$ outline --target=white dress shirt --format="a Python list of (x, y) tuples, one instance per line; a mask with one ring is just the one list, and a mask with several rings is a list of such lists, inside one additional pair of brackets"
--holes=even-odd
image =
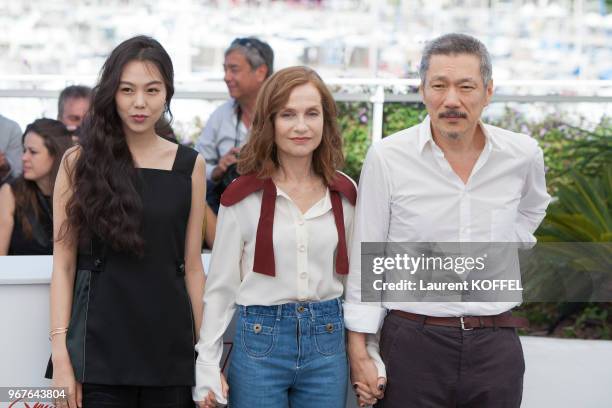
[(534, 232), (544, 217), (550, 199), (545, 185), (543, 154), (536, 141), (528, 136), (480, 123), (485, 137), (485, 145), (466, 184), (455, 173), (432, 137), (430, 121), (428, 116), (421, 124), (397, 133), (373, 144), (369, 150), (361, 172), (350, 256), (350, 272), (347, 279), (344, 309), (346, 328), (356, 332), (376, 333), (388, 311), (393, 309), (431, 316), (497, 315), (519, 304), (514, 302), (361, 302), (361, 267), (360, 242), (535, 242)]
[(248, 130), (242, 121), (238, 122), (235, 99), (231, 99), (221, 105), (212, 113), (195, 145), (195, 149), (202, 154), (206, 162), (206, 171), (207, 179), (211, 180), (213, 170), (218, 164), (220, 158), (226, 154), (234, 147), (241, 147), (246, 141), (248, 134)]
[[(222, 353), (222, 337), (233, 316), (236, 305), (277, 305), (294, 302), (331, 300), (343, 296), (345, 277), (335, 273), (335, 257), (338, 235), (333, 215), (329, 189), (323, 198), (303, 214), (287, 194), (277, 187), (273, 229), (273, 241), (276, 277), (253, 272), (255, 244), (263, 191), (255, 192), (231, 207), (220, 206), (215, 240), (204, 294), (204, 316), (196, 349), (198, 353), (196, 365), (196, 386), (193, 391), (193, 400), (202, 401), (211, 389), (214, 393), (218, 402), (225, 403), (221, 393), (220, 372), (219, 365)], [(342, 196), (345, 231), (348, 247), (355, 208)]]

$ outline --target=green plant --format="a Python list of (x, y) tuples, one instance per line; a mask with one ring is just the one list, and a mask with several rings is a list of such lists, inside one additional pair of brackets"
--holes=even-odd
[(361, 169), (367, 150), (370, 145), (370, 133), (369, 118), (371, 114), (369, 105), (365, 103), (343, 103), (338, 105), (339, 114), (338, 120), (340, 131), (343, 137), (343, 146), (345, 158), (345, 164), (343, 171), (357, 182), (358, 182)]
[(388, 103), (384, 105), (383, 112), (383, 137), (413, 126), (423, 121), (427, 113), (423, 104), (419, 103)]
[(610, 242), (612, 238), (612, 163), (602, 168), (602, 173), (597, 177), (587, 177), (573, 170), (569, 172), (567, 183), (559, 186), (557, 193), (558, 200), (549, 207), (547, 215), (537, 234), (541, 241), (576, 242)]
[(506, 106), (505, 112), (500, 118), (490, 121), (491, 124), (513, 131), (530, 135), (537, 140), (544, 153), (544, 159), (546, 170), (547, 185), (550, 193), (555, 194), (559, 186), (571, 182), (569, 174), (570, 170), (574, 170), (586, 176), (595, 176), (599, 174), (606, 163), (612, 162), (612, 121), (610, 117), (603, 117), (599, 123), (594, 126), (583, 119), (577, 120), (578, 125), (568, 123), (565, 115), (561, 113), (551, 114), (538, 121), (529, 121), (520, 113)]
[[(340, 130), (343, 136), (344, 142), (345, 164), (344, 171), (355, 180), (358, 181), (363, 161), (371, 142), (370, 136), (372, 123), (370, 119), (372, 115), (371, 104), (360, 102), (358, 103), (338, 103), (338, 119)], [(383, 118), (383, 137), (415, 125), (421, 122), (427, 113), (422, 104), (407, 103), (389, 103), (384, 105)]]
[[(563, 177), (563, 182), (557, 187), (556, 200), (549, 206), (546, 217), (536, 233), (540, 242), (555, 242), (576, 243), (548, 247), (549, 254), (541, 259), (546, 261), (536, 267), (538, 277), (547, 281), (537, 282), (541, 287), (556, 288), (567, 301), (554, 304), (556, 313), (550, 313), (546, 303), (526, 308), (529, 318), (539, 318), (538, 312), (546, 310), (550, 318), (547, 323), (549, 333), (556, 332), (565, 337), (609, 338), (608, 313), (599, 311), (609, 308), (610, 303), (591, 304), (575, 300), (607, 300), (612, 292), (610, 285), (610, 263), (612, 252), (610, 245), (603, 244), (612, 242), (612, 165), (609, 161), (606, 165), (598, 165), (599, 173), (588, 177), (571, 168)], [(585, 162), (583, 158), (577, 158), (575, 168), (585, 171), (592, 162)], [(585, 146), (599, 158), (599, 154), (590, 142), (579, 142), (579, 150)]]
[(563, 327), (563, 333), (564, 337), (576, 338), (581, 337), (585, 331), (590, 331), (589, 336), (594, 338), (610, 340), (610, 326), (608, 322), (609, 315), (607, 309), (603, 308), (596, 304), (590, 304), (583, 309), (577, 316), (573, 324)]

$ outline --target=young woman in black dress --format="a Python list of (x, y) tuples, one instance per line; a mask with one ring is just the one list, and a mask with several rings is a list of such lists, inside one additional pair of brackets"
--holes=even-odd
[(22, 158), (24, 170), (22, 175), (0, 187), (0, 255), (51, 255), (53, 248), (51, 195), (61, 159), (66, 150), (72, 146), (70, 134), (65, 125), (57, 120), (42, 118), (34, 121), (27, 126), (22, 138), (23, 150)]
[(193, 406), (190, 387), (194, 384), (194, 344), (201, 320), (204, 277), (201, 256), (201, 231), (204, 213), (205, 181), (205, 161), (193, 150), (166, 140), (155, 133), (155, 124), (167, 113), (174, 90), (172, 62), (163, 47), (152, 38), (140, 36), (125, 41), (115, 48), (103, 66), (99, 82), (94, 91), (89, 119), (83, 130), (83, 144), (65, 154), (55, 187), (54, 204), (55, 249), (51, 290), (51, 325), (53, 386), (68, 387), (70, 397), (64, 406), (107, 407), (180, 407)]

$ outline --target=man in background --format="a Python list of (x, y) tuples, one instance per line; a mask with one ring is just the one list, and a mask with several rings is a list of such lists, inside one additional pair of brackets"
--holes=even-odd
[(73, 140), (78, 143), (78, 131), (86, 114), (89, 109), (91, 101), (91, 88), (81, 85), (74, 85), (64, 88), (60, 94), (58, 101), (58, 117), (57, 119), (65, 124), (69, 131), (73, 132)]
[(220, 106), (212, 113), (196, 144), (196, 150), (202, 154), (206, 161), (207, 187), (207, 202), (214, 212), (218, 211), (220, 195), (229, 182), (236, 176), (235, 165), (240, 148), (246, 141), (248, 132), (251, 126), (257, 95), (264, 81), (272, 74), (274, 57), (272, 48), (266, 43), (254, 37), (236, 38), (225, 52), (224, 69), (224, 77), (231, 99)]
[(22, 163), (21, 159), (22, 151), (22, 145), (21, 141), (22, 135), (21, 129), (17, 123), (1, 115), (0, 116), (0, 186), (11, 178), (17, 177), (22, 172)]

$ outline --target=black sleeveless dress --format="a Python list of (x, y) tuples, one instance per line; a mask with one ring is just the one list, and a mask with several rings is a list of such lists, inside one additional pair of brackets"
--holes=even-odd
[(136, 184), (143, 203), (143, 237), (145, 241), (145, 254), (143, 258), (113, 250), (98, 239), (93, 239), (88, 249), (79, 250), (72, 312), (66, 343), (77, 381), (82, 383), (143, 386), (194, 386), (195, 332), (191, 304), (186, 288), (184, 259), (186, 230), (191, 206), (191, 176), (197, 155), (195, 150), (179, 145), (172, 171), (152, 169), (139, 169), (139, 179)]

